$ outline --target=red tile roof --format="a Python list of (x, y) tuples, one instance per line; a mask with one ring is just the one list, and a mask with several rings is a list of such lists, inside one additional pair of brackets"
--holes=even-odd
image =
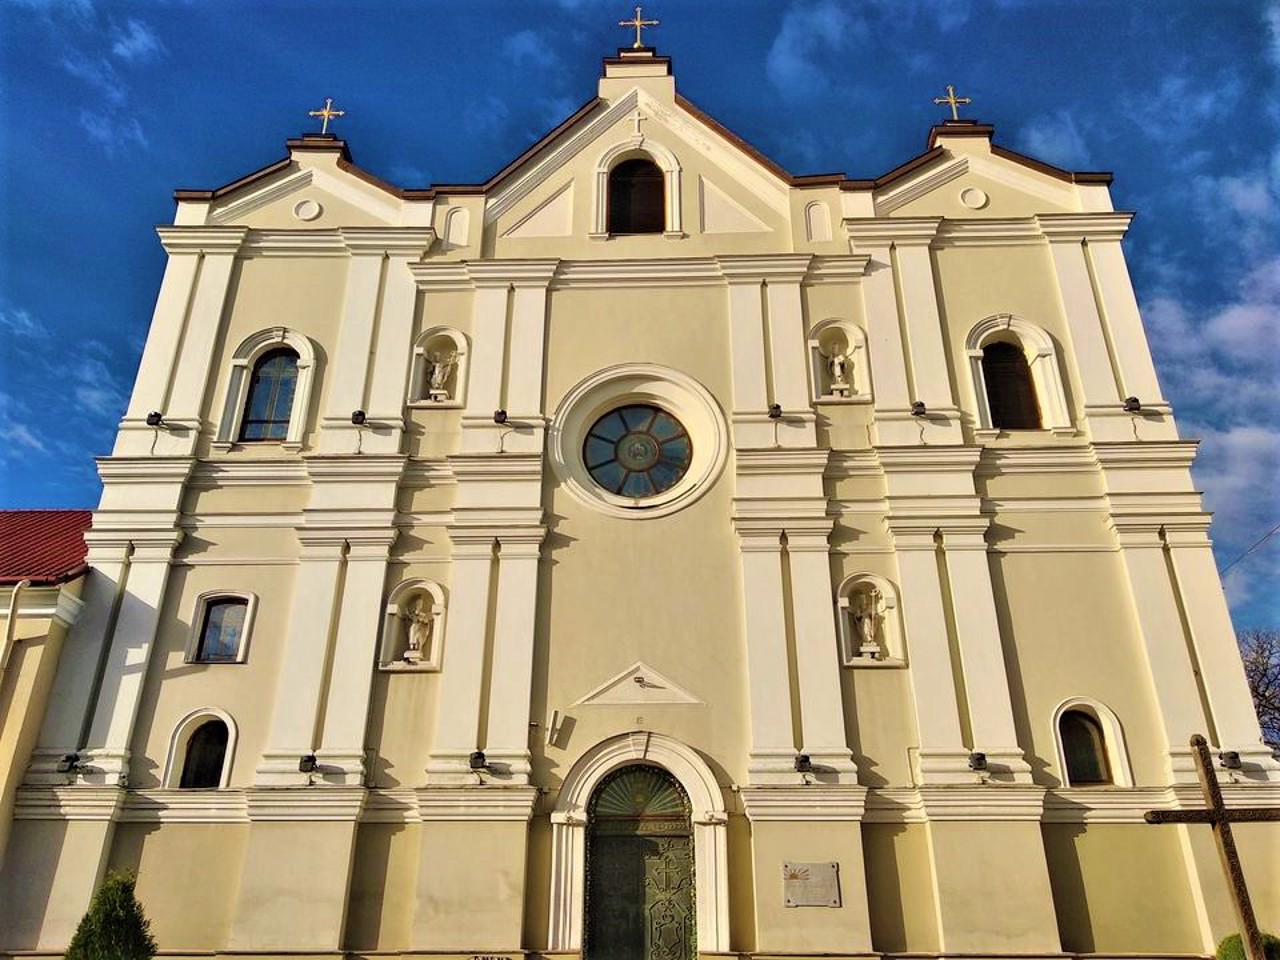
[(11, 584), (27, 578), (35, 585), (48, 585), (66, 582), (85, 571), (87, 550), (83, 534), (91, 526), (92, 514), (91, 510), (0, 510), (0, 584)]

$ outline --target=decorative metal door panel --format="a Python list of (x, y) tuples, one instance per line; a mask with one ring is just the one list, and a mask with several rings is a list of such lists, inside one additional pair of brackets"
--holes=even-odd
[(696, 953), (695, 875), (688, 802), (678, 783), (662, 770), (646, 766), (627, 767), (607, 777), (593, 796), (589, 812), (584, 955), (589, 960), (694, 960)]

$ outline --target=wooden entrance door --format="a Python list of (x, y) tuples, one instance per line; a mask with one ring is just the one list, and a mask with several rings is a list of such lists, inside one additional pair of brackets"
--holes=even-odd
[(696, 932), (694, 859), (688, 800), (676, 780), (660, 768), (631, 765), (613, 773), (602, 782), (591, 799), (589, 813), (584, 954), (587, 960), (696, 960)]

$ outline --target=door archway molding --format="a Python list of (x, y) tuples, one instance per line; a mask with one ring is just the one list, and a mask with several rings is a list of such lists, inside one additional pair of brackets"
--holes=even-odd
[(572, 951), (581, 950), (585, 886), (587, 807), (593, 792), (606, 775), (625, 765), (648, 764), (667, 770), (681, 784), (690, 802), (695, 865), (695, 902), (698, 952), (728, 952), (727, 817), (722, 792), (709, 766), (694, 749), (676, 739), (657, 733), (637, 731), (610, 738), (592, 747), (573, 765), (563, 782), (552, 818), (552, 857), (550, 893), (549, 951)]

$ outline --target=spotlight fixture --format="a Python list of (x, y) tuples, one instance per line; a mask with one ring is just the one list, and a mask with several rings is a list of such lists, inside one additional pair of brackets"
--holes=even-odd
[(1124, 399), (1123, 404), (1124, 411), (1130, 413), (1136, 413), (1140, 412), (1142, 408), (1140, 400), (1135, 396), (1131, 396)]
[(469, 768), (474, 771), (488, 770), (488, 762), (484, 751), (477, 750), (470, 754), (469, 759)]
[(985, 753), (976, 751), (969, 754), (968, 763), (969, 769), (976, 771), (984, 771), (988, 770), (988, 761)]
[(923, 417), (927, 415), (927, 409), (926, 404), (922, 401), (917, 400), (912, 402), (911, 409), (911, 415), (915, 417)]
[(147, 426), (154, 427), (158, 427), (164, 424), (163, 414), (159, 411), (152, 411), (147, 414), (145, 420)]
[(813, 772), (813, 766), (810, 756), (806, 754), (797, 754), (794, 760), (794, 768), (796, 772), (805, 773), (809, 773)]
[(494, 411), (493, 418), (494, 422), (500, 425), (508, 423), (508, 412), (504, 409), (498, 409)]
[(1242, 764), (1240, 754), (1236, 751), (1223, 751), (1219, 753), (1220, 762), (1223, 768), (1231, 770), (1238, 770), (1242, 768)]
[(64, 755), (57, 763), (55, 769), (57, 773), (68, 773), (75, 772), (79, 767), (81, 763), (81, 757), (76, 753), (70, 753)]
[(780, 404), (774, 403), (769, 406), (768, 411), (768, 417), (773, 420), (778, 420), (782, 419), (783, 411)]
[(367, 420), (367, 413), (363, 410), (354, 410), (351, 415), (351, 424), (358, 426), (362, 426), (366, 424)]
[(309, 774), (315, 772), (318, 768), (318, 761), (314, 754), (303, 755), (299, 760), (298, 767), (298, 772)]

